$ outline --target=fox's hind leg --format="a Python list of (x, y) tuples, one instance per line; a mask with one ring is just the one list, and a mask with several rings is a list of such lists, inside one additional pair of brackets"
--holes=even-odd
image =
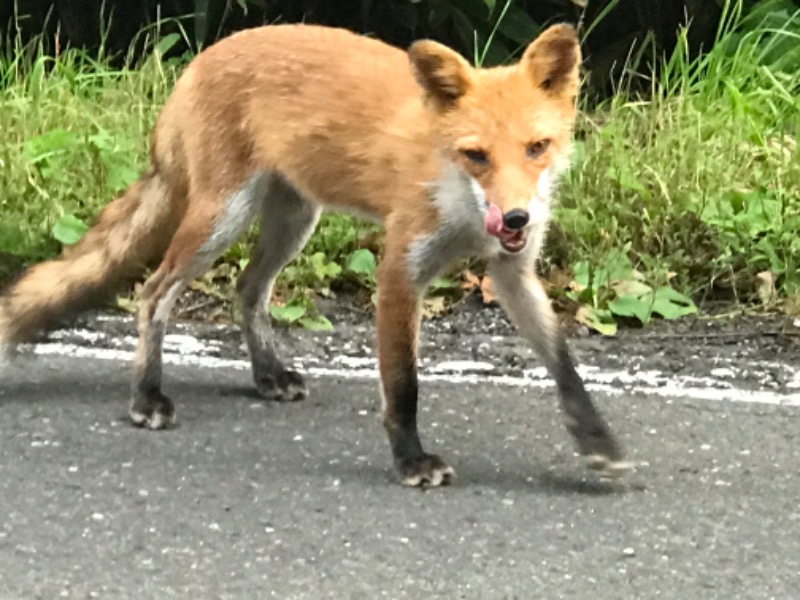
[(161, 391), (163, 338), (171, 310), (178, 296), (188, 283), (208, 269), (216, 258), (243, 232), (253, 219), (258, 205), (265, 196), (269, 183), (269, 175), (259, 174), (250, 178), (237, 190), (227, 195), (222, 203), (215, 194), (207, 190), (190, 192), (189, 207), (174, 235), (159, 267), (144, 285), (139, 315), (139, 339), (135, 358), (130, 415), (135, 424), (154, 429), (170, 428), (174, 423), (175, 413), (173, 402)]
[(261, 212), (260, 236), (249, 263), (238, 283), (244, 319), (243, 328), (251, 359), (254, 381), (260, 395), (268, 399), (283, 401), (303, 400), (308, 392), (300, 374), (285, 367), (278, 357), (274, 345), (272, 328), (267, 308), (275, 279), (283, 267), (302, 249), (315, 227), (320, 215), (320, 209), (295, 191), (289, 184), (277, 179), (271, 185)]

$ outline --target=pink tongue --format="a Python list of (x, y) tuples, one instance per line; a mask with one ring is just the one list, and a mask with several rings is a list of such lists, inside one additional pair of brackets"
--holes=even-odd
[(486, 232), (490, 234), (498, 237), (503, 229), (503, 217), (502, 212), (498, 206), (491, 204), (484, 218), (484, 221)]

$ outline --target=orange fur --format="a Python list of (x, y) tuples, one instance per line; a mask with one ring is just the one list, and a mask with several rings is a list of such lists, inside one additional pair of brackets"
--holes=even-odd
[(160, 258), (181, 217), (183, 206), (178, 202), (172, 202), (163, 183), (153, 171), (149, 171), (100, 213), (95, 225), (75, 246), (67, 248), (59, 259), (43, 262), (30, 268), (4, 292), (0, 300), (0, 352), (19, 343), (32, 341), (39, 332), (56, 326), (62, 318), (99, 304), (124, 283), (139, 275), (149, 263)]
[[(554, 25), (532, 42), (517, 65), (477, 70), (450, 49), (431, 41), (416, 42), (407, 53), (378, 41), (341, 30), (301, 25), (254, 28), (234, 35), (202, 52), (185, 70), (156, 122), (149, 172), (103, 212), (96, 226), (60, 259), (35, 266), (0, 298), (0, 345), (12, 345), (84, 307), (152, 259), (164, 258), (144, 289), (131, 409), (134, 422), (156, 428), (171, 426), (175, 407), (161, 392), (161, 345), (170, 308), (183, 286), (200, 273), (259, 215), (262, 227), (257, 252), (241, 284), (247, 340), (259, 393), (271, 398), (294, 400), (306, 395), (301, 376), (283, 367), (273, 348), (264, 306), (278, 271), (302, 247), (319, 217), (320, 208), (350, 210), (384, 222), (386, 229), (386, 256), (379, 270), (379, 354), (385, 401), (385, 421), (397, 466), (406, 484), (445, 484), (454, 472), (437, 457), (423, 452), (416, 429), (417, 386), (416, 349), (420, 297), (427, 283), (450, 260), (468, 253), (483, 255), (503, 274), (508, 303), (523, 323), (527, 308), (539, 311), (544, 337), (540, 345), (563, 393), (577, 394), (578, 400), (567, 405), (582, 452), (617, 460), (620, 453), (610, 438), (580, 438), (606, 431), (597, 418), (544, 306), (529, 278), (547, 224), (549, 184), (566, 165), (575, 110), (580, 53), (573, 29)], [(512, 226), (510, 215), (525, 211), (525, 223)], [(528, 223), (526, 211), (541, 204), (541, 214)], [(512, 300), (518, 289), (525, 293), (523, 302)]]

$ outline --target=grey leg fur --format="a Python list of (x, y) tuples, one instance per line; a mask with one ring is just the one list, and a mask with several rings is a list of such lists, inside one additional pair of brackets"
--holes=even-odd
[(238, 190), (225, 199), (223, 210), (218, 214), (210, 233), (206, 227), (207, 217), (187, 213), (177, 230), (159, 268), (144, 285), (139, 316), (139, 337), (134, 366), (134, 376), (129, 414), (135, 424), (154, 429), (164, 429), (175, 425), (175, 410), (172, 401), (161, 392), (163, 339), (171, 310), (179, 294), (190, 281), (208, 269), (216, 258), (243, 232), (252, 221), (256, 208), (267, 191), (267, 176), (259, 175), (250, 179)]
[[(174, 277), (166, 279), (155, 274), (145, 285), (139, 315), (139, 336), (134, 364), (134, 378), (129, 413), (133, 422), (137, 425), (154, 429), (164, 429), (172, 427), (175, 421), (175, 410), (172, 401), (161, 392), (163, 339), (170, 311), (178, 295), (185, 285), (183, 281)], [(153, 297), (161, 299), (154, 303)]]
[(244, 321), (243, 328), (251, 359), (254, 381), (260, 395), (268, 399), (283, 401), (295, 401), (304, 399), (307, 394), (305, 383), (299, 373), (285, 368), (278, 357), (274, 346), (273, 333), (267, 308), (275, 279), (284, 266), (302, 249), (313, 231), (320, 216), (320, 209), (302, 197), (285, 182), (276, 181), (271, 187), (262, 208), (260, 234), (249, 264), (239, 280), (238, 287), (241, 298)]
[(589, 467), (600, 472), (603, 477), (617, 478), (630, 468), (630, 464), (623, 460), (623, 451), (607, 424), (594, 405), (577, 372), (547, 295), (534, 275), (530, 261), (515, 257), (503, 257), (491, 263), (490, 268), (499, 300), (509, 316), (522, 333), (534, 346), (557, 385), (567, 428), (574, 437), (581, 455), (585, 456)]

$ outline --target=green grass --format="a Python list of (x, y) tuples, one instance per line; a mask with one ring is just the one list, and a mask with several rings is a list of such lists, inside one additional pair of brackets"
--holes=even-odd
[(567, 178), (558, 221), (569, 239), (565, 260), (601, 265), (623, 245), (630, 244), (628, 256), (647, 279), (656, 283), (670, 279), (677, 288), (696, 295), (726, 290), (730, 296), (759, 294), (759, 273), (769, 273), (782, 295), (797, 295), (800, 291), (800, 155), (796, 139), (800, 131), (800, 13), (756, 15), (741, 23), (733, 5), (712, 51), (691, 63), (686, 57), (684, 36), (643, 100), (621, 93), (582, 122), (583, 138), (578, 144), (576, 165)]
[(175, 68), (152, 57), (141, 69), (114, 71), (78, 52), (69, 51), (55, 59), (36, 55), (28, 61), (29, 51), (20, 48), (13, 56), (0, 58), (0, 130), (3, 134), (0, 150), (0, 208), (4, 217), (0, 222), (0, 251), (22, 256), (27, 260), (37, 260), (55, 253), (59, 246), (52, 234), (53, 224), (64, 214), (89, 220), (113, 196), (114, 192), (134, 179), (146, 156), (150, 130), (159, 107), (166, 98), (175, 80)]
[[(645, 95), (621, 94), (581, 118), (574, 167), (564, 179), (557, 221), (564, 236), (555, 236), (548, 250), (550, 264), (573, 273), (576, 283), (568, 293), (593, 311), (589, 323), (626, 314), (647, 321), (651, 313), (640, 306), (672, 288), (699, 298), (722, 293), (729, 298), (770, 303), (800, 296), (800, 155), (796, 141), (800, 130), (800, 15), (775, 10), (743, 20), (733, 4), (713, 50), (694, 62), (687, 61), (684, 39)], [(0, 253), (33, 262), (57, 253), (74, 216), (86, 222), (146, 165), (150, 129), (185, 60), (163, 61), (156, 52), (140, 68), (115, 70), (74, 50), (48, 59), (29, 46), (0, 57), (0, 163)], [(280, 281), (286, 298), (307, 296), (307, 288), (325, 288), (343, 277), (371, 286), (372, 275), (363, 271), (364, 240), (374, 229), (348, 217), (326, 216), (302, 256), (289, 267)], [(231, 278), (247, 262), (247, 244), (241, 243), (226, 253), (223, 277)], [(687, 313), (679, 299), (678, 308), (665, 316)], [(778, 296), (764, 293), (773, 284)]]

